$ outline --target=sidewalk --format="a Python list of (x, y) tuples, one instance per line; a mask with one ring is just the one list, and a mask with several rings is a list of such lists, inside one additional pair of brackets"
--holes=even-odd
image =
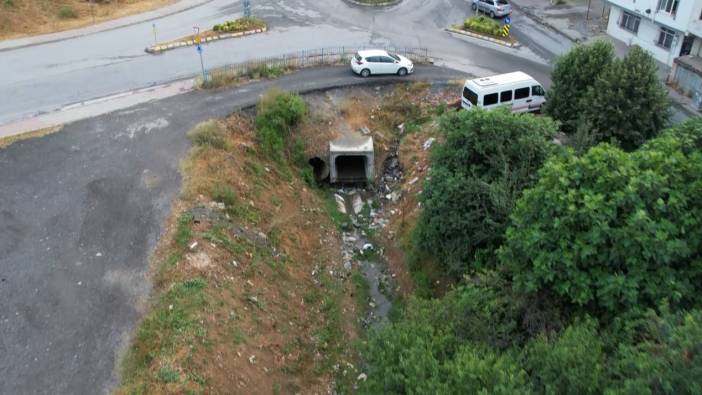
[(604, 0), (559, 0), (511, 0), (511, 4), (518, 10), (522, 12), (539, 23), (561, 33), (574, 42), (582, 42), (605, 31), (609, 12), (609, 8)]
[(0, 52), (13, 49), (59, 41), (66, 40), (72, 38), (115, 29), (147, 21), (182, 12), (202, 5), (210, 2), (214, 0), (180, 0), (174, 4), (144, 13), (137, 14), (104, 22), (86, 27), (58, 32), (9, 40), (0, 41)]

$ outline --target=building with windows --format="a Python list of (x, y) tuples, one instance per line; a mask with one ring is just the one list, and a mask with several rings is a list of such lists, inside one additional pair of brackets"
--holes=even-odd
[(607, 32), (611, 36), (629, 45), (638, 45), (650, 51), (659, 62), (672, 66), (677, 57), (688, 55), (702, 56), (702, 0), (607, 0), (611, 6)]
[(607, 0), (611, 7), (607, 31), (609, 35), (629, 45), (638, 45), (650, 52), (656, 60), (672, 68), (669, 75), (669, 81), (683, 93), (691, 97), (698, 95), (702, 106), (702, 0)]

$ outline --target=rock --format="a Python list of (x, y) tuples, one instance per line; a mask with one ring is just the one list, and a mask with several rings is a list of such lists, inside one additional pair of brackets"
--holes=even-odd
[(256, 361), (256, 357), (255, 355), (251, 355), (248, 359), (250, 364), (254, 365)]
[(226, 206), (223, 202), (219, 202), (214, 201), (210, 202), (210, 207), (214, 209), (220, 210), (224, 210), (226, 207)]
[(102, 253), (99, 252), (94, 256), (98, 257), (102, 257)]
[(350, 271), (352, 268), (352, 263), (349, 261), (345, 261), (347, 262), (344, 262), (343, 266), (346, 271)]
[(264, 240), (267, 240), (267, 235), (260, 231), (259, 230), (258, 235), (259, 237)]
[(345, 200), (341, 195), (337, 194), (334, 194), (337, 205), (337, 209), (340, 213), (345, 214), (347, 213), (345, 204)]
[(361, 194), (355, 193), (352, 197), (352, 204), (353, 210), (356, 215), (360, 213), (364, 207), (364, 203), (360, 195)]
[(190, 254), (186, 255), (186, 259), (192, 267), (200, 269), (205, 268), (211, 265), (211, 260), (209, 256), (204, 252), (199, 252), (195, 254)]
[(435, 142), (435, 138), (433, 137), (432, 137), (428, 139), (423, 143), (423, 148), (425, 151), (429, 149), (433, 144)]
[(399, 191), (395, 191), (390, 194), (390, 200), (394, 203), (395, 203), (399, 200), (401, 196), (401, 192)]

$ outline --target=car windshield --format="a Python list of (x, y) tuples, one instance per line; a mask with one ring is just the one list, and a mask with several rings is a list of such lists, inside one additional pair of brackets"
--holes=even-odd
[(389, 53), (387, 54), (394, 59), (394, 60), (399, 61), (401, 60), (399, 56), (397, 54)]
[(497, 3), (501, 5), (508, 5), (508, 2), (505, 0), (497, 0)]

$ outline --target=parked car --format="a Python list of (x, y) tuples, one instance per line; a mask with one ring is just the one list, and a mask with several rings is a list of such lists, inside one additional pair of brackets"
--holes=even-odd
[(539, 112), (545, 101), (545, 91), (541, 84), (526, 73), (520, 72), (513, 72), (494, 76), (467, 80), (464, 85), (461, 103), (463, 108), (469, 110), (478, 107), (489, 110), (508, 105), (512, 112)]
[(472, 9), (475, 11), (480, 11), (489, 15), (493, 18), (498, 17), (503, 17), (511, 14), (512, 10), (511, 6), (507, 0), (473, 0), (472, 5)]
[(413, 65), (412, 61), (403, 56), (388, 52), (384, 50), (363, 50), (357, 52), (351, 60), (351, 67), (354, 73), (361, 75), (363, 77), (367, 77), (371, 75), (388, 74), (396, 74), (402, 76), (413, 73)]

